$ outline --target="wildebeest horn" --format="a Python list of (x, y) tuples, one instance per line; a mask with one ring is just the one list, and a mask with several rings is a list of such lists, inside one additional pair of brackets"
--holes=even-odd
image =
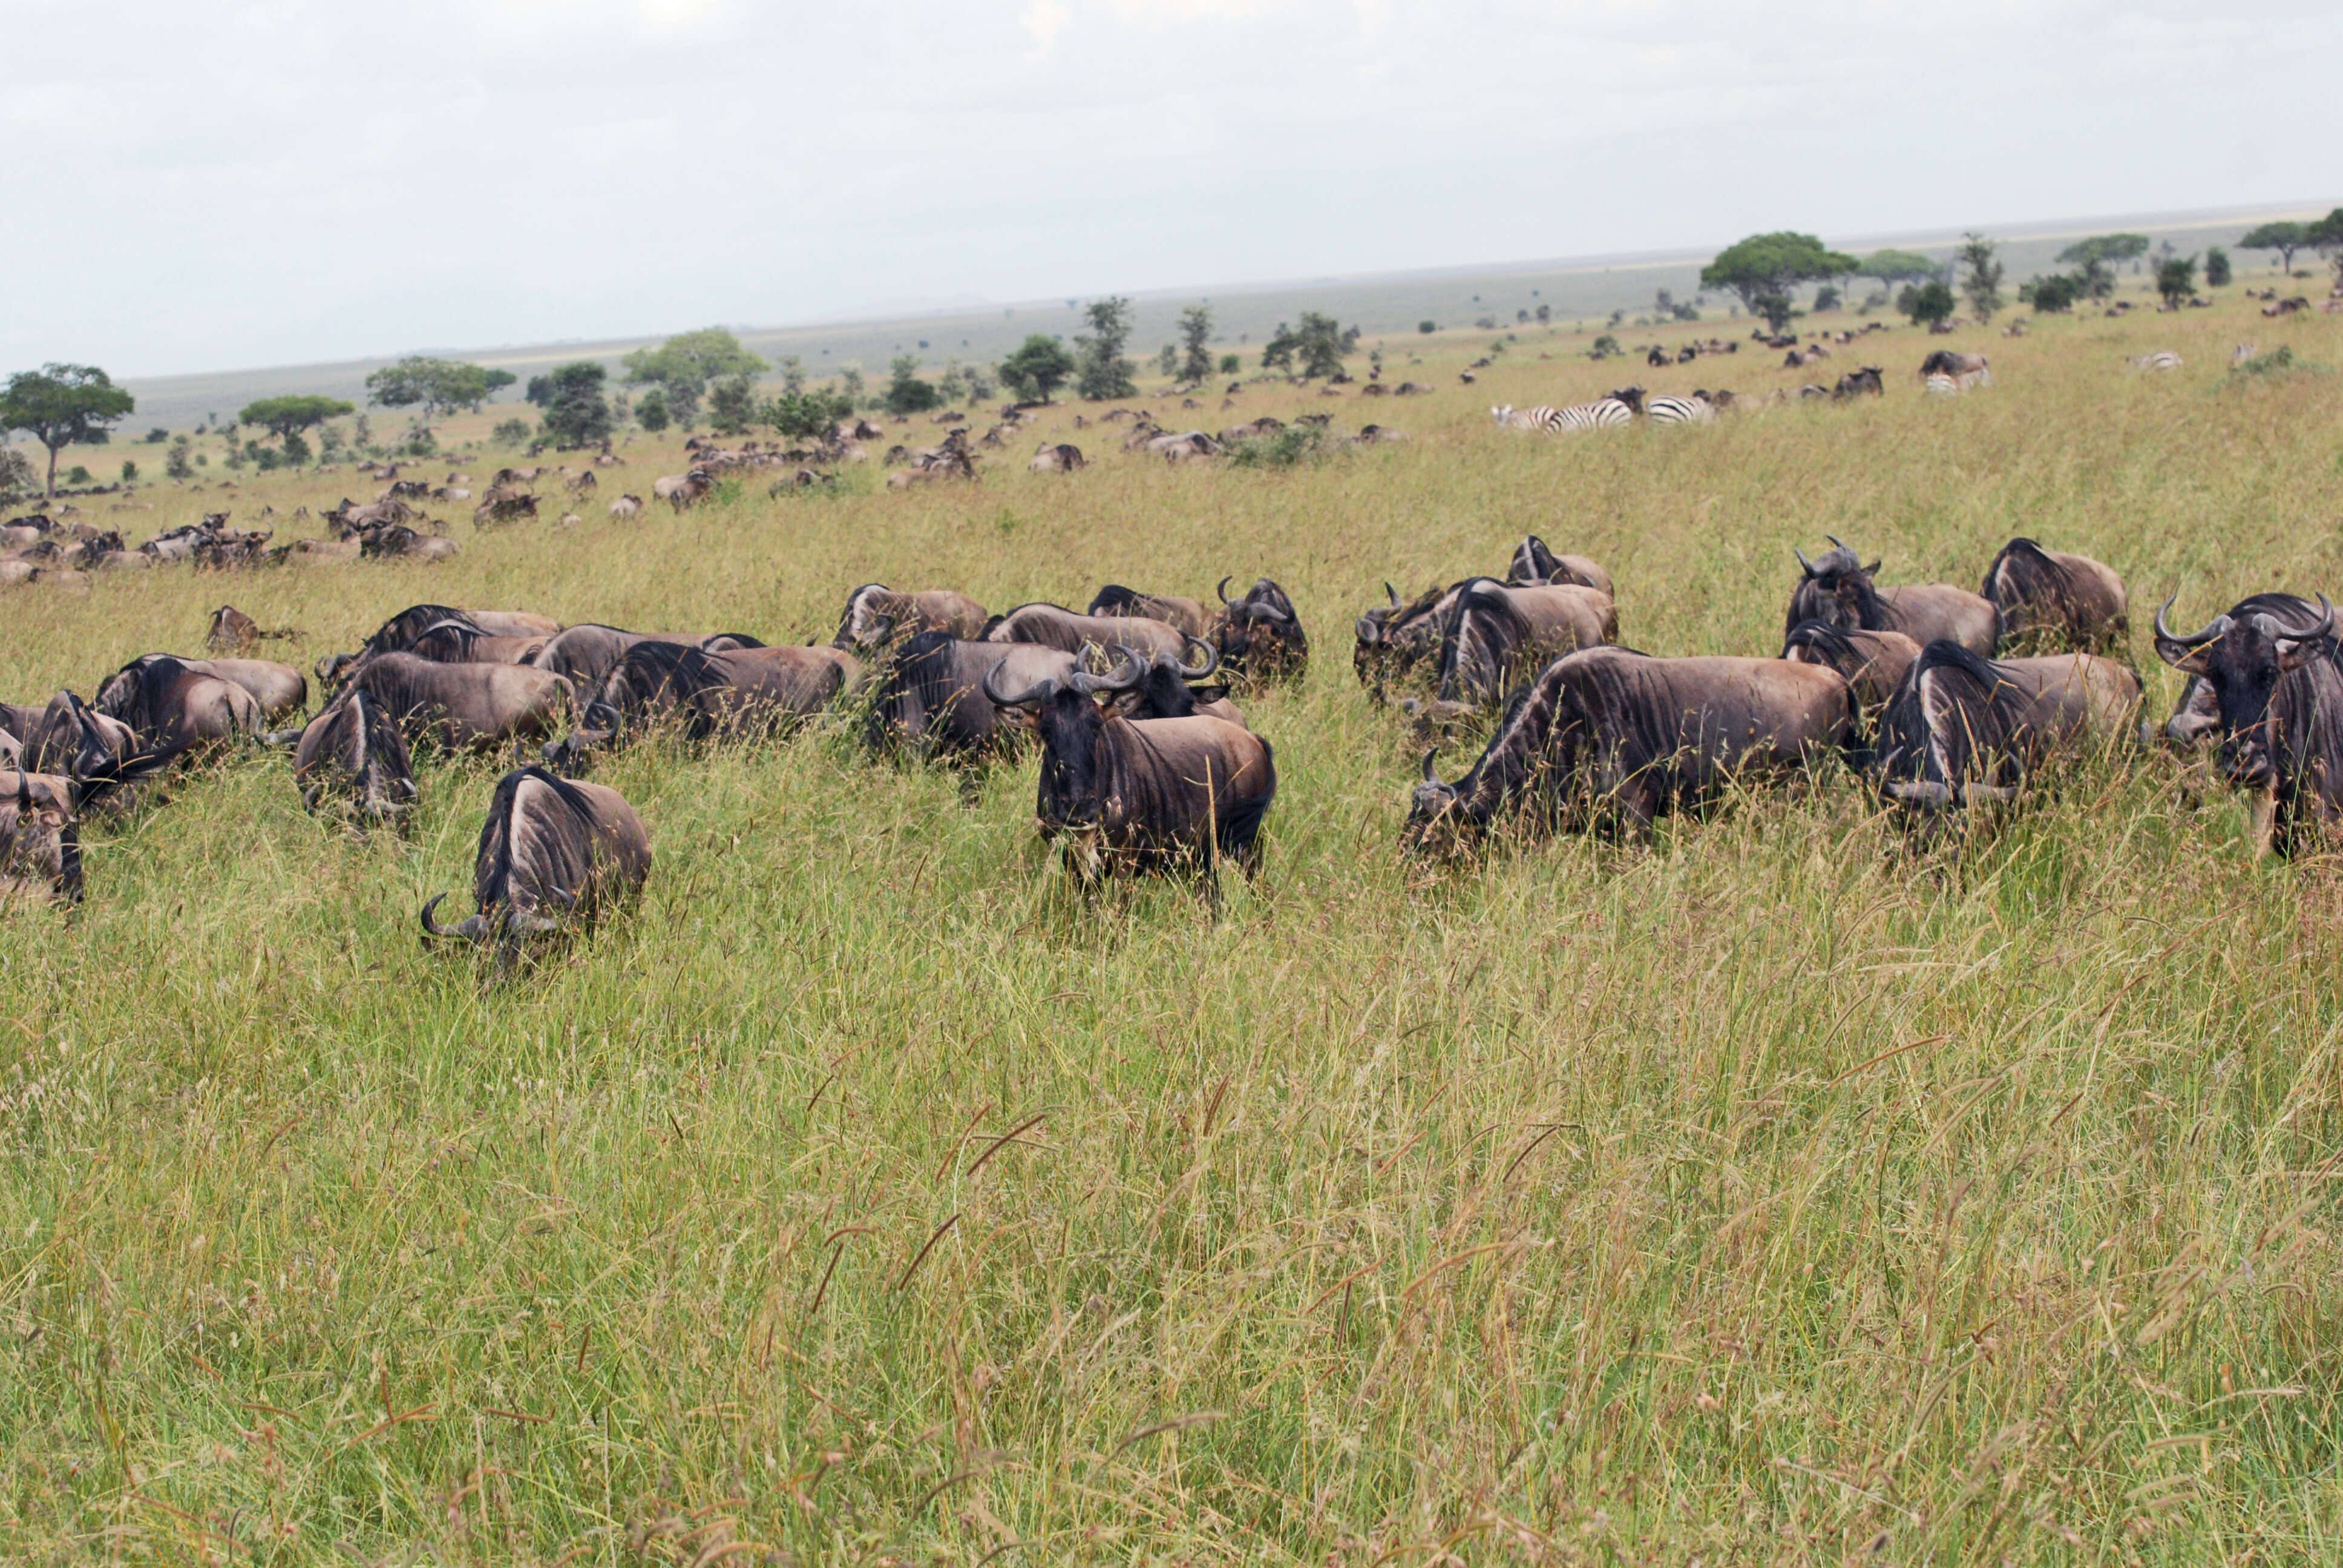
[(1810, 578), (1818, 576), (1817, 569), (1812, 562), (1803, 555), (1803, 550), (1794, 545), (1793, 549), (1803, 569), (1805, 576)]
[(2316, 640), (2329, 634), (2334, 629), (2335, 608), (2323, 592), (2318, 595), (2322, 609), (2321, 620), (2315, 626), (2300, 631), (2280, 630), (2273, 618), (2263, 616), (2256, 617), (2258, 625), (2275, 640), (2307, 642)]
[(485, 927), (484, 916), (476, 913), (453, 928), (438, 923), (435, 917), (436, 909), (447, 895), (435, 895), (424, 907), (420, 916), (421, 925), (427, 936), (438, 939), (477, 940), (480, 939)]
[(1144, 677), (1146, 665), (1135, 652), (1127, 647), (1118, 646), (1116, 651), (1120, 657), (1115, 669), (1103, 675), (1092, 675), (1078, 670), (1071, 678), (1073, 689), (1081, 695), (1088, 696), (1102, 692), (1113, 693), (1134, 689)]
[(1425, 753), (1423, 759), (1423, 781), (1427, 784), (1439, 784), (1435, 769), (1435, 762), (1439, 749), (1435, 747)]
[(1392, 608), (1403, 608), (1402, 599), (1393, 586), (1386, 579), (1384, 585)]
[(1826, 534), (1825, 537), (1835, 548), (1845, 548), (1844, 542), (1836, 537)]
[(1201, 668), (1192, 668), (1183, 665), (1179, 667), (1184, 680), (1192, 682), (1206, 679), (1216, 671), (1222, 661), (1222, 650), (1215, 646), (1193, 636), (1188, 636), (1185, 641), (1191, 649), (1202, 648), (1205, 657)]
[(1891, 798), (1906, 804), (1941, 809), (1952, 804), (1953, 791), (1946, 784), (1932, 781), (1889, 781), (1885, 788)]
[(1005, 695), (996, 688), (995, 679), (1007, 660), (1003, 659), (986, 671), (980, 682), (980, 689), (985, 698), (996, 706), (1012, 708), (1046, 699), (1054, 695), (1056, 683), (1053, 678), (1046, 677), (1031, 686), (1024, 691), (1014, 696)]
[(2225, 614), (2217, 618), (2197, 633), (2185, 636), (2175, 631), (2167, 625), (2167, 613), (2177, 598), (2177, 593), (2167, 598), (2158, 609), (2155, 618), (2155, 632), (2157, 638), (2190, 648), (2200, 647), (2223, 634), (2227, 628), (2228, 617)]
[(297, 744), (303, 731), (297, 729), (293, 729), (264, 732), (259, 739), (264, 746), (273, 748), (290, 748)]
[(1223, 577), (1220, 581), (1216, 589), (1220, 601), (1225, 606), (1232, 603), (1226, 592), (1226, 584), (1232, 579), (1232, 573)]

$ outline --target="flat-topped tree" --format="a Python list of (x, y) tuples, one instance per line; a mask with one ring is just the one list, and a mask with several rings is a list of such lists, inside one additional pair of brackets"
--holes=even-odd
[(769, 368), (765, 360), (745, 348), (732, 332), (713, 327), (670, 337), (658, 349), (639, 349), (627, 355), (622, 362), (623, 377), (628, 385), (654, 384), (663, 388), (670, 417), (688, 425), (696, 417), (700, 400), (711, 382), (759, 375)]
[(1916, 283), (1936, 276), (1938, 270), (1937, 264), (1923, 254), (1906, 250), (1888, 248), (1873, 253), (1863, 260), (1858, 269), (1859, 276), (1875, 278), (1885, 291), (1892, 295), (1899, 284)]
[(238, 414), (238, 423), (258, 426), (278, 437), (289, 457), (298, 458), (307, 455), (303, 433), (334, 417), (355, 413), (355, 405), (348, 401), (317, 395), (288, 395), (257, 400), (246, 406)]
[(419, 417), (427, 425), (439, 415), (464, 409), (474, 412), (498, 389), (515, 383), (517, 377), (508, 371), (425, 356), (409, 356), (368, 375), (366, 384), (370, 405), (392, 407), (419, 407)]
[(2094, 299), (2105, 299), (2113, 294), (2116, 285), (2115, 267), (2123, 261), (2137, 259), (2147, 254), (2151, 243), (2147, 236), (2132, 233), (2117, 233), (2087, 237), (2062, 250), (2056, 258), (2060, 263), (2079, 266), (2085, 293)]
[(1793, 315), (1795, 291), (1799, 286), (1856, 273), (1862, 265), (1853, 256), (1830, 250), (1815, 236), (1787, 231), (1749, 236), (1719, 254), (1699, 275), (1702, 287), (1728, 290), (1739, 296), (1749, 313), (1763, 317), (1776, 334), (1785, 329)]
[(1044, 334), (1032, 334), (1017, 350), (998, 364), (1000, 378), (1024, 402), (1047, 404), (1056, 389), (1071, 378), (1077, 367), (1073, 356), (1056, 339)]
[(135, 410), (135, 397), (126, 390), (116, 386), (100, 367), (53, 362), (37, 370), (15, 373), (0, 394), (0, 432), (15, 429), (28, 432), (48, 450), (45, 496), (55, 499), (57, 456), (67, 446), (105, 444), (110, 437), (110, 426)]
[(2277, 251), (2281, 256), (2281, 270), (2290, 274), (2292, 256), (2298, 250), (2308, 248), (2310, 243), (2306, 224), (2297, 220), (2278, 220), (2261, 224), (2247, 231), (2238, 242), (2240, 248)]

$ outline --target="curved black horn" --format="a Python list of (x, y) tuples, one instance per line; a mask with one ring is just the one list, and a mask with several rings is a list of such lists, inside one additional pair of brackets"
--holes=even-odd
[(1819, 575), (1816, 568), (1803, 553), (1802, 549), (1794, 545), (1793, 549), (1803, 569), (1805, 576), (1810, 578)]
[(2158, 609), (2155, 618), (2155, 633), (2159, 639), (2171, 641), (2184, 647), (2196, 648), (2209, 642), (2226, 631), (2228, 617), (2225, 614), (2217, 618), (2196, 634), (2185, 636), (2172, 630), (2167, 622), (2167, 613), (2177, 598), (2176, 594), (2167, 598)]
[(2313, 641), (2332, 633), (2335, 622), (2335, 608), (2323, 592), (2318, 595), (2323, 615), (2318, 624), (2307, 629), (2278, 631), (2272, 618), (2264, 616), (2256, 618), (2274, 638), (2295, 642)]
[(1225, 606), (1232, 603), (1226, 592), (1226, 585), (1232, 578), (1233, 574), (1230, 574), (1223, 577), (1219, 583), (1216, 589), (1220, 601)]
[(1213, 644), (1192, 636), (1186, 636), (1185, 640), (1189, 649), (1202, 648), (1205, 657), (1201, 668), (1191, 668), (1183, 664), (1179, 667), (1183, 679), (1192, 682), (1206, 679), (1219, 668), (1222, 657), (1221, 649)]
[(462, 940), (468, 934), (459, 927), (451, 928), (439, 923), (435, 918), (435, 910), (447, 896), (443, 893), (433, 897), (424, 907), (420, 915), (422, 929), (427, 937), (445, 940)]
[(1424, 783), (1436, 785), (1440, 782), (1435, 772), (1435, 761), (1440, 749), (1436, 747), (1425, 752), (1423, 760), (1423, 779)]
[(1402, 599), (1393, 586), (1386, 579), (1383, 584), (1393, 609), (1403, 608)]
[(1116, 668), (1104, 675), (1092, 675), (1078, 670), (1071, 678), (1073, 689), (1084, 696), (1128, 691), (1136, 689), (1143, 678), (1147, 668), (1147, 662), (1128, 647), (1118, 645), (1116, 651), (1120, 657)]
[(1825, 538), (1831, 542), (1834, 547), (1840, 548), (1847, 548), (1845, 543), (1835, 536), (1826, 534)]
[(1056, 684), (1052, 678), (1045, 678), (1031, 686), (1025, 691), (1013, 696), (1006, 695), (997, 689), (995, 679), (1007, 662), (1005, 658), (986, 671), (980, 682), (980, 689), (987, 699), (998, 707), (1020, 707), (1031, 702), (1044, 700), (1054, 694)]

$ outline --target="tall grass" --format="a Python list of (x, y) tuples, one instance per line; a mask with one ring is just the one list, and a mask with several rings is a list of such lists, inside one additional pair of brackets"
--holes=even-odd
[[(216, 602), (302, 628), (305, 662), (419, 598), (654, 628), (827, 638), (846, 588), (863, 580), (1078, 602), (1103, 580), (1179, 593), (1269, 574), (1292, 591), (1317, 642), (1307, 682), (1247, 702), (1282, 767), (1263, 872), (1220, 917), (1175, 884), (1077, 895), (1034, 842), (1030, 762), (963, 805), (950, 778), (864, 761), (846, 724), (754, 749), (639, 747), (600, 767), (652, 827), (658, 864), (640, 909), (510, 984), (417, 942), (413, 914), (431, 892), (463, 889), (497, 761), (435, 762), (411, 838), (357, 839), (301, 812), (280, 757), (235, 757), (89, 839), (87, 905), (0, 917), (0, 1550), (15, 1560), (797, 1562), (2331, 1562), (2339, 1549), (2343, 886), (2328, 860), (2254, 864), (2228, 803), (2185, 804), (2171, 764), (2143, 755), (2072, 769), (1994, 834), (1916, 853), (1836, 775), (1664, 828), (1650, 848), (1512, 841), (1453, 868), (1396, 852), (1413, 754), (1402, 716), (1370, 707), (1348, 670), (1348, 620), (1382, 592), (1497, 568), (1524, 530), (1612, 569), (1627, 641), (1654, 653), (1773, 652), (1799, 544), (1833, 532), (1886, 561), (1883, 580), (1974, 580), (2011, 533), (2099, 556), (2125, 573), (2155, 710), (2174, 692), (2144, 633), (2167, 592), (2197, 621), (2251, 589), (2337, 585), (2338, 395), (2330, 378), (2226, 375), (2235, 336), (2336, 359), (2332, 322), (2253, 323), (2238, 306), (2162, 320), (2062, 322), (1989, 345), (1997, 387), (1943, 403), (1917, 392), (1918, 335), (1875, 339), (1885, 400), (1752, 412), (1715, 427), (1552, 441), (1489, 429), (1484, 405), (1575, 399), (1622, 379), (1536, 339), (1466, 389), (1387, 406), (1252, 391), (1210, 422), (1324, 407), (1412, 438), (1285, 469), (1171, 468), (1051, 421), (1101, 460), (1071, 477), (999, 465), (977, 487), (767, 501), (760, 487), (687, 517), (473, 534), (451, 564), (106, 578), (85, 596), (10, 590), (0, 688), (23, 701), (154, 648), (192, 649)], [(1798, 379), (1743, 355), (1638, 378), (1755, 393)], [(238, 517), (336, 498), (333, 477), (246, 484)], [(2123, 362), (2165, 346), (2189, 366), (2147, 379)], [(626, 488), (677, 466), (639, 447)]]

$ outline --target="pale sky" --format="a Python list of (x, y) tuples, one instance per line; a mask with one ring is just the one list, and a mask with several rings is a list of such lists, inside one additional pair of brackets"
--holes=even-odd
[(2267, 0), (2193, 3), (1614, 0), (1431, 5), (1402, 0), (888, 0), (788, 5), (745, 0), (0, 0), (0, 144), (7, 156), (0, 260), (0, 372), (60, 357), (147, 375), (867, 314), (953, 299), (1017, 300), (1716, 244), (1774, 227), (1845, 235), (2341, 196), (2343, 5)]

